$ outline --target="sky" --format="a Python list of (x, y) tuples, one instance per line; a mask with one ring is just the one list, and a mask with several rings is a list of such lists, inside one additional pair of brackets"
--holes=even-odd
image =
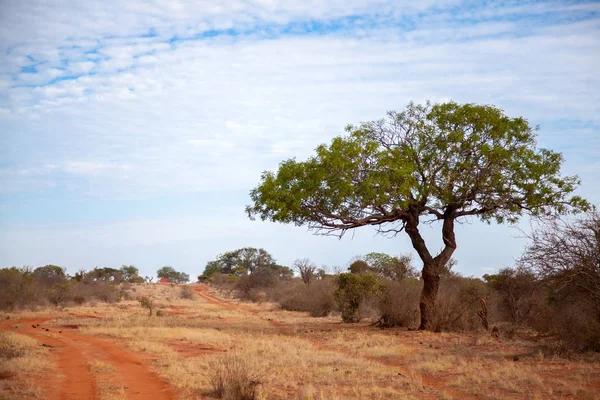
[[(275, 170), (283, 159), (307, 159), (318, 145), (344, 133), (344, 126), (381, 118), (389, 110), (400, 110), (409, 103), (453, 101), (496, 105), (512, 117), (522, 116), (539, 129), (538, 144), (564, 154), (563, 174), (582, 178), (578, 194), (600, 206), (600, 45), (600, 2), (591, 1), (418, 1), (357, 0), (303, 1), (251, 0), (205, 1), (59, 1), (8, 0), (0, 2), (0, 267), (57, 264), (73, 273), (81, 268), (137, 266), (142, 275), (153, 275), (160, 266), (170, 265), (195, 277), (222, 252), (243, 247), (265, 247), (281, 265), (290, 265), (297, 258), (307, 257), (320, 266), (345, 268), (352, 257), (374, 251), (415, 255), (404, 232), (393, 238), (380, 237), (369, 227), (349, 232), (341, 239), (317, 236), (301, 227), (249, 220), (244, 211), (249, 191), (259, 183), (261, 171)], [(518, 227), (489, 225), (469, 220), (457, 227), (456, 271), (477, 277), (514, 264), (527, 242), (518, 228), (528, 230), (529, 222), (523, 219)], [(421, 226), (432, 252), (442, 247), (438, 226)]]

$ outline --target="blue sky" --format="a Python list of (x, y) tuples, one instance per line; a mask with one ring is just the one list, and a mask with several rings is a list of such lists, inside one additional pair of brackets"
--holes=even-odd
[[(539, 127), (539, 144), (565, 154), (564, 174), (578, 174), (583, 181), (579, 192), (595, 204), (600, 204), (600, 64), (600, 2), (353, 1), (237, 1), (161, 2), (14, 1), (0, 3), (0, 266), (59, 264), (73, 272), (81, 268), (134, 264), (147, 276), (165, 264), (197, 276), (219, 253), (245, 246), (264, 247), (281, 263), (290, 265), (296, 258), (309, 257), (319, 265), (344, 266), (353, 256), (374, 251), (413, 253), (404, 235), (390, 239), (377, 236), (367, 227), (341, 239), (314, 236), (304, 228), (249, 221), (243, 212), (250, 189), (258, 183), (261, 171), (275, 169), (280, 161), (292, 157), (307, 158), (316, 146), (342, 133), (345, 125), (378, 118), (413, 101), (454, 101), (494, 104), (513, 116), (523, 116)], [(470, 222), (458, 228), (457, 270), (475, 276), (514, 264), (525, 243), (517, 229)], [(437, 228), (423, 228), (433, 250), (441, 246)]]

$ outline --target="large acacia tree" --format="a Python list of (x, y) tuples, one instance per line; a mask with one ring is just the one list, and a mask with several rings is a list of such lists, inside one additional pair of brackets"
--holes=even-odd
[[(482, 220), (514, 223), (525, 213), (533, 215), (559, 214), (587, 207), (583, 199), (571, 195), (579, 183), (578, 177), (561, 177), (560, 170), (563, 159), (560, 153), (537, 147), (535, 131), (524, 118), (510, 118), (494, 106), (450, 102), (442, 104), (409, 105), (401, 112), (389, 112), (385, 119), (347, 127), (347, 135), (334, 138), (330, 144), (318, 146), (315, 155), (305, 161), (287, 160), (281, 163), (277, 172), (264, 172), (259, 185), (250, 192), (252, 204), (247, 207), (248, 217), (307, 226), (318, 233), (342, 235), (348, 230), (368, 225), (376, 226), (380, 232), (394, 235), (402, 231), (406, 233), (423, 264), (421, 274), (424, 284), (420, 301), (421, 329), (429, 329), (439, 285), (440, 273), (456, 249), (455, 222), (465, 217), (476, 217)], [(419, 230), (419, 223), (439, 221), (444, 248), (437, 254), (431, 252)]]

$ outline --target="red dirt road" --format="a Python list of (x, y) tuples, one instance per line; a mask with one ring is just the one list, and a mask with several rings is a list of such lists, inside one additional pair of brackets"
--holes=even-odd
[[(79, 334), (76, 329), (63, 328), (44, 325), (51, 318), (33, 318), (7, 321), (0, 324), (0, 329), (25, 335), (34, 338), (40, 343), (51, 347), (51, 353), (55, 355), (59, 375), (46, 380), (43, 384), (47, 400), (94, 400), (99, 399), (98, 375), (92, 373), (89, 362), (100, 361), (105, 365), (109, 365), (115, 371), (108, 377), (112, 388), (123, 388), (127, 399), (152, 400), (170, 400), (175, 399), (175, 390), (151, 371), (140, 356), (127, 350), (116, 344), (99, 338)], [(39, 324), (40, 326), (33, 329), (33, 326)], [(12, 327), (18, 325), (17, 329)]]

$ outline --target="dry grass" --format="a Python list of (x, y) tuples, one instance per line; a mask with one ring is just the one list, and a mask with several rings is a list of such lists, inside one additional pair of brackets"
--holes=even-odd
[(10, 399), (43, 398), (43, 391), (39, 384), (39, 377), (48, 374), (53, 368), (49, 353), (45, 347), (41, 347), (36, 341), (30, 338), (16, 333), (0, 331), (0, 376), (11, 379), (0, 379), (0, 398)]
[(90, 366), (90, 370), (93, 374), (102, 373), (111, 373), (116, 372), (116, 369), (111, 365), (102, 361), (98, 360), (93, 360), (88, 362), (89, 368)]
[[(274, 305), (267, 303), (256, 305), (232, 301), (225, 307), (207, 302), (200, 298), (194, 301), (181, 298), (181, 288), (176, 286), (139, 284), (128, 288), (137, 296), (153, 296), (164, 317), (149, 317), (134, 298), (117, 304), (98, 304), (94, 307), (74, 307), (58, 312), (52, 312), (54, 325), (77, 325), (81, 334), (99, 336), (122, 343), (134, 351), (142, 352), (155, 359), (153, 367), (160, 376), (180, 390), (181, 399), (215, 399), (215, 387), (226, 386), (227, 376), (236, 376), (255, 390), (253, 398), (314, 400), (426, 398), (459, 399), (468, 396), (489, 399), (532, 398), (565, 398), (592, 399), (600, 388), (600, 356), (590, 356), (583, 360), (568, 360), (541, 351), (539, 345), (521, 340), (498, 340), (484, 333), (471, 334), (415, 332), (396, 329), (378, 330), (365, 324), (347, 325), (339, 323), (339, 316), (315, 319), (304, 313), (277, 310)], [(121, 400), (125, 390), (116, 383), (103, 382), (102, 376), (114, 374), (111, 366), (94, 359), (89, 368), (98, 378), (99, 391), (103, 400)], [(49, 359), (46, 351), (35, 359)], [(30, 312), (29, 317), (43, 314)], [(520, 361), (512, 361), (516, 354)]]

